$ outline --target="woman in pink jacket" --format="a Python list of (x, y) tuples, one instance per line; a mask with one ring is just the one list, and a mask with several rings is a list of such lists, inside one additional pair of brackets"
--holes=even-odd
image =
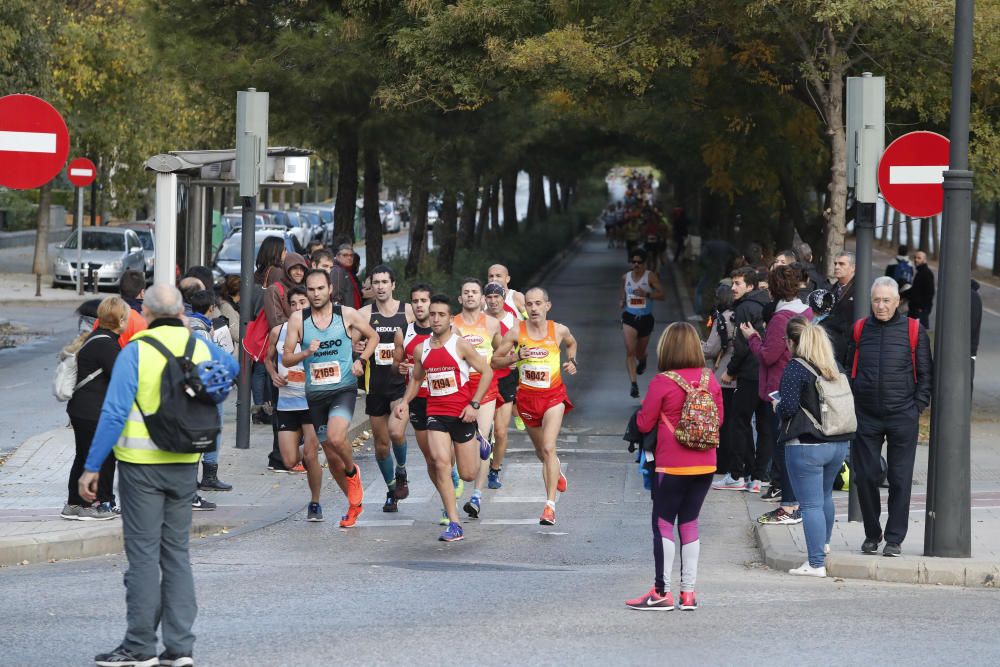
[(655, 580), (653, 588), (642, 596), (626, 601), (626, 605), (637, 610), (674, 610), (674, 601), (670, 586), (670, 576), (676, 550), (674, 540), (674, 524), (678, 526), (681, 559), (680, 608), (684, 610), (696, 610), (695, 587), (700, 546), (698, 531), (698, 517), (716, 470), (716, 449), (695, 450), (679, 443), (673, 435), (687, 394), (680, 384), (666, 375), (667, 371), (674, 371), (688, 386), (706, 388), (717, 406), (719, 425), (724, 417), (721, 387), (706, 366), (700, 339), (694, 327), (686, 322), (675, 322), (668, 327), (659, 340), (657, 352), (659, 372), (651, 381), (636, 419), (639, 431), (648, 432), (657, 427), (657, 442), (654, 454), (655, 468), (652, 493), (653, 503), (652, 521)]

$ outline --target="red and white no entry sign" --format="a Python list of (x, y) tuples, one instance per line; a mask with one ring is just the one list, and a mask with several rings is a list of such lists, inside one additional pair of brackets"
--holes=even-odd
[(89, 186), (96, 179), (96, 168), (93, 162), (87, 158), (83, 157), (79, 157), (72, 160), (69, 164), (67, 170), (67, 174), (70, 181), (74, 186), (81, 188)]
[(29, 189), (39, 187), (50, 181), (64, 168), (69, 149), (69, 135), (67, 127), (60, 113), (46, 101), (30, 95), (14, 94), (0, 98), (0, 184), (12, 189)]
[(904, 214), (913, 217), (932, 217), (943, 211), (943, 172), (949, 169), (949, 139), (939, 134), (926, 131), (917, 131), (903, 135), (891, 143), (885, 150), (879, 163), (877, 177), (880, 190), (890, 206)]

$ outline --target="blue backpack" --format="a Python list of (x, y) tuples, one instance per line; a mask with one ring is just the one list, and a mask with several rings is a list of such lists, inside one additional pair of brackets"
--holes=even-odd
[(907, 260), (899, 260), (895, 269), (893, 278), (900, 284), (912, 284), (914, 273), (914, 266)]

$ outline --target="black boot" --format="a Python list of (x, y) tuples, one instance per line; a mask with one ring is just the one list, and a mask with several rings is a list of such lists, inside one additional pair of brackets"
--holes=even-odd
[(218, 464), (214, 464), (202, 461), (203, 473), (202, 479), (198, 484), (198, 489), (204, 491), (229, 491), (233, 489), (232, 485), (227, 484), (218, 479)]

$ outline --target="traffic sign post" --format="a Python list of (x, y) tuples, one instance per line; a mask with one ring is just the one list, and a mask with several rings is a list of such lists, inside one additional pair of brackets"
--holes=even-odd
[(933, 217), (942, 212), (944, 196), (943, 173), (949, 169), (949, 139), (939, 134), (926, 131), (916, 131), (901, 136), (888, 146), (879, 162), (878, 173), (879, 187), (888, 204), (905, 215), (920, 218)]
[(69, 164), (67, 170), (68, 179), (77, 189), (77, 262), (76, 266), (77, 276), (77, 286), (78, 294), (83, 295), (82, 239), (84, 210), (84, 189), (96, 180), (96, 168), (93, 162), (86, 158), (81, 157), (73, 159)]
[(69, 149), (69, 135), (67, 127), (60, 113), (47, 102), (31, 95), (13, 94), (0, 98), (0, 185), (19, 190), (37, 188), (51, 181), (64, 167)]

